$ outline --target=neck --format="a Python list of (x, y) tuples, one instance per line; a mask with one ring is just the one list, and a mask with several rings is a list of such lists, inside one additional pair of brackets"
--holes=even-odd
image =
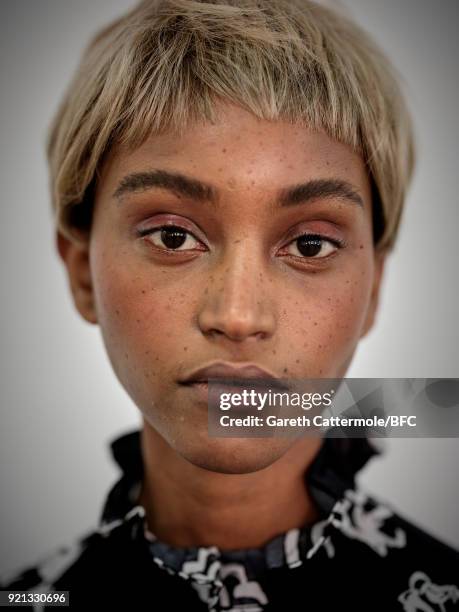
[(274, 537), (290, 529), (315, 522), (319, 517), (319, 512), (305, 486), (304, 472), (313, 460), (323, 441), (319, 438), (301, 438), (278, 460), (266, 468), (248, 474), (225, 474), (214, 472), (195, 466), (181, 457), (145, 420), (141, 438), (144, 469), (144, 476), (139, 501), (145, 509), (149, 529), (160, 540), (173, 546), (183, 547), (200, 546), (215, 546), (226, 550), (261, 546)]

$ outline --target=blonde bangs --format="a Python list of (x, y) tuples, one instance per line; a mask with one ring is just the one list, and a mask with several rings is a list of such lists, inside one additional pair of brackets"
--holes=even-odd
[(105, 155), (117, 143), (134, 150), (148, 137), (166, 131), (182, 133), (192, 122), (217, 122), (216, 105), (220, 99), (232, 102), (267, 120), (281, 120), (324, 131), (331, 137), (350, 146), (362, 156), (368, 168), (381, 218), (375, 237), (378, 248), (389, 249), (394, 244), (406, 193), (414, 167), (414, 144), (412, 122), (402, 92), (401, 77), (368, 35), (345, 15), (309, 0), (216, 0), (209, 2), (190, 0), (152, 0), (141, 2), (130, 12), (97, 34), (88, 47), (50, 129), (48, 148), (53, 205), (57, 227), (68, 236), (75, 236), (73, 229), (89, 229), (94, 182)]

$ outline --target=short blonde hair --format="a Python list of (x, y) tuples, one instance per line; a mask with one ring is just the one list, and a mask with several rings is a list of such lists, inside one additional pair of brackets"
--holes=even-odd
[(401, 78), (384, 54), (366, 33), (342, 12), (309, 0), (143, 0), (130, 11), (100, 31), (89, 43), (50, 128), (47, 146), (54, 218), (60, 232), (73, 239), (90, 231), (94, 189), (104, 157), (114, 145), (121, 144), (133, 149), (154, 133), (175, 129), (179, 134), (194, 120), (215, 121), (215, 102), (222, 99), (235, 103), (263, 119), (296, 122), (323, 131), (336, 140), (349, 145), (361, 155), (367, 167), (372, 186), (374, 219), (374, 243), (377, 248), (389, 250), (394, 244), (407, 191), (413, 172), (415, 156), (412, 121), (401, 88)]

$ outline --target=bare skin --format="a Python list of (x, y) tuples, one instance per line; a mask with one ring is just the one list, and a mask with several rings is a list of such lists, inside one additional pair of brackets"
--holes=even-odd
[[(149, 527), (161, 540), (176, 546), (213, 545), (226, 549), (260, 546), (284, 530), (314, 522), (319, 514), (304, 484), (304, 473), (319, 450), (319, 438), (212, 438), (207, 433), (207, 407), (190, 387), (179, 384), (183, 377), (214, 360), (255, 363), (285, 378), (338, 378), (345, 375), (360, 340), (374, 324), (385, 257), (375, 251), (372, 240), (372, 209), (370, 183), (361, 157), (346, 146), (303, 126), (260, 120), (246, 110), (227, 104), (221, 105), (219, 122), (191, 126), (181, 137), (170, 133), (151, 137), (135, 151), (113, 148), (102, 169), (96, 192), (93, 223), (88, 241), (82, 244), (57, 235), (58, 250), (67, 268), (76, 308), (87, 321), (99, 325), (114, 372), (143, 415), (142, 450), (146, 472), (139, 501), (145, 506)], [(119, 184), (126, 175), (157, 169), (180, 174), (212, 185), (217, 195), (214, 203), (164, 188), (146, 187), (120, 195)], [(347, 182), (362, 201), (338, 195), (318, 196), (293, 206), (280, 207), (280, 190), (320, 178)], [(306, 235), (321, 235), (318, 253), (301, 250), (297, 238)], [(168, 224), (182, 229), (183, 244), (173, 246), (159, 229)]]

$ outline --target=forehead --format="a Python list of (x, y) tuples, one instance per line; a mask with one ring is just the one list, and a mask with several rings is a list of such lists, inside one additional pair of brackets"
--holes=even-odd
[(224, 105), (219, 108), (218, 120), (213, 123), (194, 123), (180, 133), (170, 131), (151, 135), (138, 147), (133, 150), (118, 146), (111, 151), (100, 174), (99, 191), (113, 193), (120, 179), (132, 172), (147, 171), (153, 168), (181, 172), (212, 184), (220, 191), (229, 193), (248, 189), (266, 192), (275, 191), (285, 186), (313, 178), (343, 178), (356, 187), (364, 200), (370, 198), (370, 188), (368, 176), (361, 156), (348, 146), (333, 139), (323, 132), (314, 131), (303, 125), (262, 119), (242, 108), (231, 105)]

